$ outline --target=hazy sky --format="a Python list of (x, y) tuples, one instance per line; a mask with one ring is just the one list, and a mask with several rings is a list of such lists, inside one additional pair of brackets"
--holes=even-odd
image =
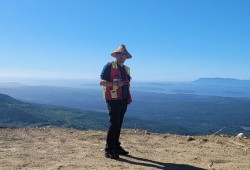
[(0, 0), (0, 80), (9, 80), (13, 81), (23, 78), (48, 78), (55, 79), (60, 78), (83, 79), (99, 79), (101, 70), (106, 63), (115, 59), (109, 55), (114, 50), (122, 43), (126, 45), (133, 58), (126, 61), (126, 65), (130, 66), (133, 80), (164, 81), (188, 81), (197, 79), (201, 77), (226, 77), (242, 79), (250, 79), (250, 0), (122, 0), (4, 0)]

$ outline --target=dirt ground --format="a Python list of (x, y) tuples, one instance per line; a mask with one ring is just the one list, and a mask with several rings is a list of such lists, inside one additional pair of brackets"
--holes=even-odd
[(224, 136), (182, 136), (167, 134), (154, 134), (143, 131), (127, 130), (123, 130), (121, 136), (121, 142), (123, 147), (130, 152), (130, 156), (120, 156), (120, 160), (113, 160), (104, 157), (104, 149), (106, 136), (106, 132), (102, 131), (83, 131), (79, 130), (50, 127), (43, 127), (39, 128), (24, 128), (16, 129), (0, 128), (0, 170), (14, 170), (18, 169), (25, 170), (70, 170), (99, 169), (103, 170), (118, 169), (133, 169), (137, 170), (154, 169), (179, 170), (201, 170), (205, 169), (224, 170), (250, 170), (250, 139)]

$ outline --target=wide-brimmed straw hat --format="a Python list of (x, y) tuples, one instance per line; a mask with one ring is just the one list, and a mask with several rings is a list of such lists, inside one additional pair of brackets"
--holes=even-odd
[(127, 58), (126, 56), (127, 59), (132, 58), (132, 56), (127, 50), (125, 46), (126, 45), (121, 44), (118, 48), (119, 49), (117, 49), (111, 53), (111, 56), (115, 57), (119, 55), (119, 53), (123, 53), (127, 54)]

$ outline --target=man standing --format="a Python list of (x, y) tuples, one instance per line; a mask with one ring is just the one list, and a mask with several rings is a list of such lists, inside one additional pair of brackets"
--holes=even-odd
[(131, 54), (126, 50), (125, 45), (120, 45), (117, 50), (116, 50), (110, 54), (117, 59), (114, 61), (110, 62), (104, 66), (101, 76), (100, 84), (103, 88), (104, 97), (106, 101), (109, 112), (110, 120), (109, 127), (107, 135), (105, 153), (105, 157), (113, 159), (118, 159), (120, 155), (126, 155), (130, 152), (125, 151), (121, 146), (121, 143), (119, 142), (120, 134), (124, 116), (127, 109), (127, 105), (132, 102), (130, 91), (130, 71), (129, 67), (125, 66), (124, 63), (127, 59), (132, 58)]

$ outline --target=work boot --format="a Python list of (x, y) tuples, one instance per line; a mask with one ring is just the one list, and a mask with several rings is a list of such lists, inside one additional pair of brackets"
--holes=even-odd
[(118, 153), (111, 149), (106, 149), (105, 152), (105, 157), (113, 159), (118, 159), (119, 157)]
[(114, 148), (116, 153), (120, 155), (124, 155), (125, 156), (129, 154), (129, 152), (125, 150), (119, 145), (120, 146), (118, 146)]

